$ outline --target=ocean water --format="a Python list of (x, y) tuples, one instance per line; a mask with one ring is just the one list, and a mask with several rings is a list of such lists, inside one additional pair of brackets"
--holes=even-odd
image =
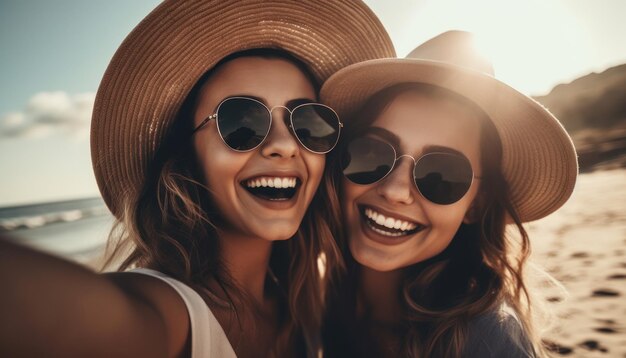
[(105, 245), (107, 237), (113, 223), (113, 218), (101, 198), (89, 198), (85, 199), (0, 208), (0, 232), (25, 245), (75, 261), (82, 263), (88, 263), (101, 255)]

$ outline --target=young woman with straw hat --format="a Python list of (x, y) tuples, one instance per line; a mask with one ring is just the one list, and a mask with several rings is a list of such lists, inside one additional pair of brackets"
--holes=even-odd
[(494, 78), (491, 64), (473, 49), (471, 34), (450, 30), (417, 47), (406, 59), (378, 59), (348, 66), (331, 77), (321, 89), (321, 98), (342, 116), (345, 126), (339, 146), (329, 160), (329, 177), (340, 184), (339, 198), (343, 208), (345, 241), (341, 242), (348, 268), (346, 276), (333, 286), (324, 332), (325, 354), (330, 357), (533, 357), (544, 353), (531, 322), (532, 300), (523, 275), (530, 248), (529, 239), (521, 223), (541, 218), (558, 209), (572, 193), (577, 175), (577, 159), (571, 140), (558, 121), (545, 109), (533, 100)]
[(120, 268), (136, 270), (99, 276), (72, 264), (4, 242), (0, 251), (0, 281), (5, 290), (0, 300), (2, 311), (0, 356), (175, 356), (208, 357), (315, 356), (319, 347), (323, 284), (317, 265), (319, 255), (326, 255), (327, 275), (332, 274), (338, 253), (326, 221), (338, 210), (326, 210), (326, 188), (316, 191), (322, 177), (326, 154), (336, 145), (342, 125), (333, 109), (317, 103), (317, 88), (328, 76), (346, 65), (370, 59), (395, 56), (390, 39), (374, 14), (360, 1), (245, 1), (165, 0), (132, 31), (114, 55), (99, 87), (93, 112), (91, 142), (94, 170), (102, 196), (118, 221), (111, 235), (112, 262), (121, 262)]

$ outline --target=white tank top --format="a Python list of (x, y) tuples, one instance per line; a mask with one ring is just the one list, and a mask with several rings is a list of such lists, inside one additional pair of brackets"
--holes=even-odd
[(167, 283), (178, 293), (185, 303), (190, 318), (191, 334), (191, 358), (236, 358), (234, 351), (223, 330), (219, 323), (205, 302), (196, 291), (183, 283), (158, 271), (144, 268), (139, 268), (129, 271), (135, 273), (139, 273), (151, 276), (159, 279)]

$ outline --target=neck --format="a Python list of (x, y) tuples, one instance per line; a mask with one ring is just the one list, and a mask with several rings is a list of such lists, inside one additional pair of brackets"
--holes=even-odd
[(246, 237), (229, 233), (222, 232), (219, 234), (220, 240), (220, 247), (223, 263), (230, 276), (241, 289), (257, 304), (262, 305), (265, 301), (265, 282), (272, 246), (272, 242), (258, 238)]
[(402, 317), (401, 302), (401, 287), (403, 274), (401, 269), (387, 272), (380, 272), (361, 265), (358, 281), (357, 296), (361, 304), (360, 314), (366, 312), (372, 316), (369, 318), (378, 323), (393, 324), (399, 323)]

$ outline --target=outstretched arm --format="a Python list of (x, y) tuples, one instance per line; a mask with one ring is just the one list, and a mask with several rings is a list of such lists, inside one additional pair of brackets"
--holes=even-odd
[(183, 301), (173, 289), (156, 279), (143, 275), (124, 273), (101, 275), (73, 263), (20, 246), (0, 237), (0, 356), (102, 356), (129, 357), (146, 356), (155, 357), (180, 356), (184, 350), (189, 333), (189, 318)]

